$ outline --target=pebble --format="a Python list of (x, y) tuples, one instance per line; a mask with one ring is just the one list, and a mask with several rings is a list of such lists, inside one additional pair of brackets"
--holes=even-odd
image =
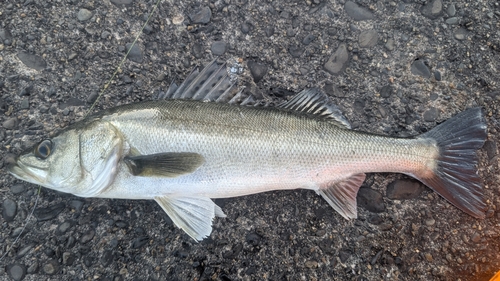
[(105, 250), (102, 255), (100, 260), (102, 265), (105, 267), (109, 266), (113, 261), (114, 260), (114, 256), (112, 251), (110, 250)]
[(442, 0), (431, 0), (421, 7), (421, 14), (430, 19), (435, 19), (441, 16), (443, 9), (443, 5)]
[(347, 14), (356, 21), (359, 21), (370, 20), (374, 18), (373, 13), (368, 10), (368, 9), (361, 7), (355, 3), (351, 1), (347, 1), (344, 6), (344, 8)]
[(65, 233), (71, 228), (72, 224), (71, 222), (67, 221), (65, 222), (64, 222), (58, 226), (57, 230), (58, 234), (63, 234)]
[(275, 31), (274, 26), (267, 26), (264, 30), (266, 36), (269, 37), (273, 36)]
[(475, 243), (476, 243), (480, 242), (481, 238), (480, 234), (479, 234), (476, 232), (475, 231), (472, 235), (470, 240)]
[(22, 264), (18, 263), (14, 263), (16, 264), (11, 264), (6, 267), (7, 272), (10, 278), (12, 278), (12, 280), (19, 281), (24, 279), (26, 274), (26, 266)]
[(445, 22), (450, 25), (457, 25), (459, 23), (459, 19), (456, 17), (452, 17), (447, 19), (446, 20)]
[(454, 38), (458, 40), (462, 40), (466, 39), (467, 33), (466, 29), (460, 28), (456, 30), (454, 34)]
[(250, 24), (246, 23), (245, 21), (244, 23), (242, 23), (240, 28), (242, 33), (245, 34), (246, 34), (250, 33), (251, 29), (251, 28)]
[(383, 250), (379, 250), (381, 251), (378, 251), (376, 255), (374, 256), (370, 262), (371, 265), (375, 265), (382, 255), (383, 254)]
[(388, 98), (393, 95), (394, 91), (391, 85), (386, 85), (381, 88), (380, 93), (381, 97), (386, 98)]
[(69, 252), (64, 252), (62, 255), (62, 263), (65, 265), (69, 265), (73, 264), (73, 263), (75, 259), (75, 257)]
[(448, 7), (446, 13), (447, 11), (448, 16), (452, 17), (456, 15), (456, 8), (454, 3), (451, 3)]
[(46, 208), (39, 208), (35, 209), (34, 214), (34, 215), (38, 220), (39, 221), (45, 221), (50, 220), (56, 217), (57, 217), (57, 215), (63, 211), (65, 207), (65, 202), (61, 202), (54, 205), (50, 206)]
[(425, 187), (419, 182), (411, 180), (395, 180), (387, 186), (386, 196), (390, 199), (395, 200), (406, 200), (416, 198), (425, 190)]
[(374, 30), (367, 30), (361, 32), (358, 39), (359, 46), (362, 48), (367, 48), (372, 47), (376, 45), (378, 41), (378, 33)]
[(143, 54), (141, 49), (137, 44), (137, 43), (132, 46), (132, 43), (128, 43), (126, 44), (126, 48), (127, 52), (130, 48), (130, 52), (128, 54), (127, 58), (132, 61), (138, 63), (142, 63), (143, 59)]
[(371, 212), (378, 213), (384, 212), (385, 210), (385, 204), (384, 204), (382, 195), (378, 192), (370, 188), (367, 188), (363, 187), (359, 189), (357, 197), (357, 201), (358, 205)]
[(93, 16), (92, 12), (86, 9), (82, 8), (83, 9), (80, 9), (77, 15), (78, 20), (83, 22), (89, 20)]
[(44, 264), (42, 268), (43, 268), (43, 272), (47, 274), (52, 275), (58, 272), (59, 268), (59, 263), (55, 260), (50, 260), (45, 264)]
[(437, 70), (434, 72), (434, 77), (436, 80), (437, 81), (441, 81), (442, 77), (441, 72)]
[(302, 41), (302, 42), (304, 45), (308, 45), (316, 39), (316, 36), (312, 34), (307, 34), (309, 35), (306, 35)]
[(11, 187), (10, 189), (11, 193), (12, 193), (16, 195), (22, 193), (26, 190), (26, 187), (22, 184), (16, 184), (12, 186)]
[(335, 52), (324, 65), (324, 69), (331, 74), (336, 75), (340, 74), (343, 70), (344, 71), (347, 66), (347, 65), (349, 58), (349, 54), (347, 50), (347, 46), (344, 44), (340, 44), (336, 51)]
[(133, 249), (138, 249), (142, 247), (148, 243), (150, 239), (149, 238), (148, 236), (141, 236), (136, 238), (132, 241), (132, 245), (131, 245)]
[(431, 218), (427, 219), (425, 221), (426, 226), (433, 226), (435, 223), (436, 222), (435, 219)]
[(90, 230), (88, 231), (80, 238), (80, 242), (83, 244), (87, 243), (93, 239), (95, 235), (95, 231), (94, 230)]
[(313, 269), (318, 267), (318, 262), (313, 260), (310, 260), (305, 262), (305, 266), (308, 268)]
[(227, 44), (223, 41), (214, 41), (211, 46), (211, 50), (212, 54), (218, 56), (222, 55), (226, 52), (227, 46)]
[(429, 78), (431, 77), (431, 73), (429, 69), (422, 59), (421, 61), (418, 59), (414, 61), (411, 66), (411, 73), (415, 75), (418, 75), (425, 78)]
[(17, 128), (17, 127), (19, 123), (19, 119), (18, 121), (17, 117), (11, 117), (3, 122), (2, 125), (5, 129), (11, 130)]
[(128, 6), (132, 5), (132, 4), (134, 0), (111, 0), (111, 4), (112, 3), (118, 6), (123, 5)]
[(29, 274), (33, 274), (37, 272), (38, 268), (38, 264), (36, 261), (34, 262), (28, 267), (27, 272)]
[(486, 151), (487, 155), (489, 159), (490, 160), (491, 160), (496, 156), (497, 152), (497, 145), (495, 140), (487, 140), (484, 145), (483, 147)]
[(379, 225), (383, 222), (383, 218), (377, 214), (374, 214), (372, 215), (368, 218), (368, 222), (371, 224), (375, 225)]
[(262, 64), (254, 61), (248, 61), (247, 65), (249, 69), (255, 83), (258, 83), (267, 73), (268, 69), (266, 64)]
[(202, 58), (204, 52), (203, 51), (203, 45), (199, 43), (194, 43), (191, 49), (191, 53), (193, 54), (195, 58)]
[(20, 109), (29, 109), (29, 107), (30, 103), (29, 98), (23, 98), (21, 101), (20, 105)]
[(288, 49), (289, 54), (293, 57), (295, 58), (299, 58), (304, 52), (305, 50), (301, 47), (297, 45), (291, 45)]
[(19, 250), (18, 251), (16, 257), (19, 258), (20, 258), (24, 256), (32, 249), (33, 249), (34, 245), (33, 244), (29, 244), (23, 247)]
[(44, 70), (47, 66), (47, 64), (44, 59), (40, 56), (24, 52), (23, 53), (22, 51), (17, 53), (17, 57), (21, 60), (22, 63), (28, 67), (39, 71)]
[(394, 50), (395, 46), (395, 41), (391, 38), (390, 40), (389, 38), (384, 46), (387, 50), (392, 51)]
[(429, 253), (425, 253), (424, 256), (425, 258), (428, 262), (432, 262), (433, 260), (433, 256)]
[(5, 199), (2, 204), (2, 215), (5, 221), (8, 222), (12, 222), (14, 219), (17, 213), (17, 203), (13, 200), (9, 199)]
[(436, 108), (432, 107), (431, 108), (424, 112), (423, 116), (424, 120), (424, 121), (429, 122), (433, 122), (437, 119), (439, 115), (439, 111)]
[(211, 13), (211, 9), (207, 6), (205, 6), (198, 11), (190, 15), (189, 16), (189, 17), (194, 24), (206, 24), (209, 22), (210, 22), (212, 14)]

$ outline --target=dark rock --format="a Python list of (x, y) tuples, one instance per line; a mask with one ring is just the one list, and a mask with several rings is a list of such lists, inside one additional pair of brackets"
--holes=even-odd
[(383, 218), (378, 215), (379, 214), (373, 214), (375, 215), (371, 215), (368, 219), (368, 221), (370, 224), (377, 225), (381, 224), (383, 222)]
[(42, 266), (44, 273), (51, 275), (52, 275), (56, 274), (59, 270), (60, 265), (59, 264), (56, 260), (52, 259), (48, 261), (47, 262), (47, 263)]
[(391, 85), (386, 85), (381, 88), (380, 93), (381, 97), (385, 98), (389, 98), (392, 94), (393, 96), (393, 90)]
[(74, 255), (73, 255), (69, 252), (64, 252), (62, 255), (62, 263), (65, 265), (72, 265), (75, 259)]
[(452, 17), (445, 20), (446, 24), (453, 25), (457, 25), (459, 23), (459, 19), (456, 17)]
[(495, 140), (487, 140), (484, 145), (483, 148), (485, 149), (488, 156), (489, 160), (492, 160), (497, 154), (497, 145)]
[(23, 96), (27, 96), (30, 95), (34, 88), (34, 85), (32, 84), (28, 85), (30, 86), (25, 87), (20, 91), (19, 95)]
[(434, 72), (434, 77), (436, 80), (437, 81), (441, 81), (442, 77), (441, 76), (441, 72), (437, 70)]
[(190, 15), (189, 16), (189, 17), (194, 24), (207, 24), (211, 19), (211, 9), (207, 6), (205, 6), (198, 11)]
[(395, 48), (395, 42), (394, 40), (390, 38), (390, 40), (389, 38), (384, 46), (388, 51), (393, 51)]
[(3, 122), (2, 125), (5, 129), (10, 130), (17, 128), (17, 127), (19, 123), (19, 119), (18, 121), (17, 117), (11, 117)]
[(241, 28), (240, 28), (242, 33), (245, 34), (251, 33), (250, 32), (252, 28), (251, 25), (245, 22), (241, 24)]
[(203, 45), (198, 43), (196, 43), (192, 45), (191, 52), (195, 58), (201, 58), (203, 55)]
[(10, 199), (5, 199), (2, 204), (2, 215), (5, 221), (8, 222), (12, 222), (14, 219), (17, 213), (17, 203), (14, 201)]
[(438, 109), (432, 107), (425, 111), (423, 115), (424, 121), (429, 122), (433, 122), (438, 118), (439, 114), (439, 113)]
[(357, 205), (371, 212), (378, 213), (384, 212), (385, 210), (385, 206), (382, 195), (378, 192), (370, 188), (360, 188), (358, 192), (357, 199)]
[(22, 248), (18, 250), (16, 257), (19, 258), (23, 257), (24, 256), (28, 253), (34, 248), (34, 244), (29, 244), (22, 247)]
[(24, 279), (27, 271), (26, 268), (26, 266), (24, 264), (16, 263), (14, 264), (7, 265), (6, 269), (7, 273), (12, 280), (19, 281)]
[(255, 247), (259, 245), (262, 238), (261, 236), (256, 233), (250, 233), (246, 235), (245, 241), (249, 244)]
[(258, 83), (267, 73), (268, 69), (266, 64), (262, 64), (254, 61), (248, 61), (247, 65), (250, 71), (252, 76), (255, 83)]
[(28, 67), (39, 71), (44, 70), (47, 66), (47, 64), (44, 59), (40, 56), (24, 52), (20, 51), (22, 52), (18, 52), (17, 57)]
[(95, 235), (95, 231), (91, 229), (92, 230), (87, 231), (80, 239), (80, 243), (83, 244), (87, 243), (93, 239)]
[(435, 19), (441, 16), (443, 9), (443, 5), (442, 0), (430, 0), (423, 6), (422, 6), (420, 10), (422, 14), (426, 17), (430, 19)]
[(395, 200), (404, 200), (416, 198), (426, 189), (420, 182), (411, 180), (395, 180), (387, 186), (386, 196), (390, 199)]
[(78, 20), (83, 22), (89, 20), (93, 16), (92, 12), (86, 9), (82, 8), (83, 9), (80, 9), (77, 15)]
[(13, 38), (11, 33), (9, 29), (0, 28), (0, 39), (4, 41), (5, 40), (9, 40)]
[(352, 254), (353, 253), (343, 250), (342, 249), (339, 253), (339, 258), (343, 264), (344, 263), (345, 263)]
[(305, 36), (303, 40), (302, 39), (302, 43), (305, 45), (308, 45), (316, 39), (316, 36), (312, 34), (307, 34), (309, 35)]
[(109, 266), (113, 261), (114, 259), (113, 251), (109, 250), (105, 250), (102, 255), (100, 260), (102, 265), (105, 267)]
[(10, 189), (11, 193), (16, 194), (16, 195), (24, 192), (26, 189), (25, 185), (21, 184), (17, 184), (13, 185)]
[(24, 98), (21, 100), (20, 109), (29, 109), (29, 107), (30, 103), (29, 98)]
[(212, 54), (218, 56), (223, 55), (226, 51), (227, 45), (225, 42), (221, 41), (214, 41), (211, 46), (211, 50)]
[(465, 40), (467, 36), (467, 30), (463, 28), (459, 28), (459, 29), (455, 31), (454, 36), (455, 39), (460, 40)]
[(138, 63), (142, 63), (143, 59), (143, 54), (141, 49), (137, 44), (137, 43), (132, 46), (132, 43), (128, 43), (127, 45), (126, 43), (126, 48), (127, 52), (130, 48), (130, 52), (128, 54), (127, 58), (132, 61)]
[(344, 6), (345, 12), (346, 10), (347, 15), (354, 19), (356, 21), (361, 21), (373, 19), (373, 14), (368, 9), (361, 7), (355, 3), (351, 1), (347, 1)]
[(266, 36), (269, 37), (273, 36), (275, 31), (274, 26), (270, 25), (272, 26), (267, 26), (264, 31)]
[(324, 65), (324, 69), (330, 73), (330, 74), (337, 75), (343, 72), (347, 66), (349, 59), (349, 54), (347, 50), (347, 48), (345, 44), (340, 44), (338, 48), (335, 52)]
[(121, 220), (117, 220), (115, 223), (116, 226), (123, 229), (128, 228), (129, 224), (125, 221)]
[(304, 52), (305, 50), (301, 47), (297, 45), (291, 45), (288, 49), (289, 54), (293, 57), (295, 58), (299, 58)]
[(85, 202), (80, 200), (71, 200), (69, 203), (69, 207), (73, 210), (78, 213), (80, 213), (82, 209)]
[(65, 233), (71, 228), (72, 224), (70, 221), (66, 221), (59, 225), (57, 229), (57, 233), (60, 235)]
[(112, 3), (117, 6), (131, 6), (134, 0), (110, 0), (111, 2)]
[(431, 73), (429, 69), (422, 59), (421, 61), (418, 59), (414, 61), (411, 66), (411, 70), (412, 74), (422, 76), (420, 77), (429, 78), (431, 77)]
[(363, 48), (367, 48), (372, 47), (376, 45), (378, 41), (378, 35), (377, 31), (373, 30), (365, 30), (367, 31), (362, 31), (359, 36), (358, 42), (360, 47)]
[(456, 8), (454, 3), (450, 3), (446, 11), (446, 13), (449, 15), (447, 16), (454, 17), (456, 14)]
[(56, 217), (57, 217), (57, 215), (63, 211), (65, 207), (65, 203), (61, 202), (46, 208), (38, 208), (34, 211), (34, 215), (37, 219), (39, 221), (45, 221), (50, 220)]

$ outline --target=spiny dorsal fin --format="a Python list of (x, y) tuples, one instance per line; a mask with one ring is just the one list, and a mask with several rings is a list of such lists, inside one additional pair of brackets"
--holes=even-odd
[(326, 119), (336, 125), (340, 127), (350, 129), (351, 127), (348, 121), (343, 115), (338, 107), (333, 104), (326, 95), (316, 88), (311, 88), (309, 89), (305, 89), (295, 96), (290, 100), (278, 106), (280, 108), (292, 110), (302, 112)]
[(166, 93), (161, 93), (158, 99), (188, 99), (204, 101), (229, 101), (236, 93), (236, 79), (232, 79), (228, 73), (226, 63), (218, 64), (215, 59), (199, 72), (196, 67), (180, 86), (178, 86), (174, 83), (172, 83)]

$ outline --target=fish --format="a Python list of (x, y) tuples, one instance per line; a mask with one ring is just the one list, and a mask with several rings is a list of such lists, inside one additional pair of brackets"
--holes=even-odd
[(386, 172), (406, 174), (422, 182), (459, 209), (476, 218), (483, 219), (487, 208), (484, 196), (484, 189), (477, 169), (478, 163), (477, 150), (482, 147), (487, 137), (487, 126), (481, 107), (467, 109), (423, 134), (407, 138), (398, 138), (353, 130), (337, 106), (318, 88), (306, 88), (289, 100), (275, 106), (260, 105), (252, 95), (239, 90), (226, 64), (213, 61), (200, 71), (195, 69), (179, 87), (174, 83), (155, 100), (117, 106), (91, 115), (65, 128), (53, 137), (45, 139), (18, 156), (8, 169), (16, 178), (48, 188), (82, 197), (155, 200), (177, 226), (195, 240), (200, 241), (211, 235), (213, 219), (227, 216), (211, 199), (235, 197), (276, 190), (309, 189), (322, 196), (333, 209), (346, 219), (357, 219), (356, 196), (368, 173)]

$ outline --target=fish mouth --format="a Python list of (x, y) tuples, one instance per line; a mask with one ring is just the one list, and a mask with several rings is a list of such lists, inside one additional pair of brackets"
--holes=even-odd
[(7, 168), (10, 173), (15, 177), (22, 180), (35, 184), (40, 184), (44, 181), (34, 173), (30, 172), (30, 168), (17, 161), (17, 162), (9, 164)]

